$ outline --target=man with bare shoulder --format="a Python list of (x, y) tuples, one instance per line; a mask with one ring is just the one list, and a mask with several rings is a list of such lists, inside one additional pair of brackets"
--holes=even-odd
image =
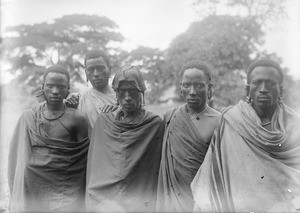
[(217, 127), (221, 116), (219, 112), (208, 106), (207, 102), (212, 98), (212, 71), (206, 63), (198, 60), (192, 60), (186, 62), (182, 67), (180, 73), (180, 87), (181, 93), (185, 101), (183, 105), (170, 109), (164, 114), (164, 123), (165, 129), (162, 148), (162, 152), (158, 182), (157, 199), (156, 208), (157, 212), (192, 212), (194, 204), (194, 202), (190, 185), (199, 168), (204, 160), (211, 139), (214, 131)]
[(11, 196), (9, 209), (13, 212), (38, 212), (43, 211), (52, 212), (67, 212), (82, 211), (84, 208), (83, 204), (84, 198), (87, 152), (89, 144), (87, 124), (85, 116), (78, 110), (66, 107), (63, 101), (69, 95), (69, 87), (70, 77), (68, 72), (63, 66), (55, 65), (50, 67), (45, 71), (42, 88), (46, 101), (39, 104), (33, 108), (23, 112), (14, 131), (10, 145), (8, 164), (8, 180)]
[(282, 102), (283, 83), (284, 77), (282, 69), (278, 63), (266, 58), (253, 61), (247, 69), (246, 101), (242, 100), (237, 104), (224, 110), (220, 123), (213, 136), (206, 156), (191, 185), (195, 202), (194, 211), (199, 212), (297, 212), (300, 208), (300, 134), (299, 130), (300, 120), (299, 114)]

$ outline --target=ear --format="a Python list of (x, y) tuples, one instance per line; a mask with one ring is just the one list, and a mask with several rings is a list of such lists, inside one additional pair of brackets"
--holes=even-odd
[(69, 90), (68, 90), (64, 98), (65, 99), (69, 96), (70, 92)]
[(246, 95), (248, 98), (250, 94), (250, 87), (248, 83), (245, 87)]
[(207, 97), (209, 101), (212, 97), (212, 83), (210, 83), (208, 84)]
[(280, 94), (279, 92), (281, 98), (283, 94), (283, 90), (284, 90), (282, 85), (279, 86), (280, 92), (279, 90)]
[(44, 88), (44, 82), (42, 82), (41, 87), (42, 91)]

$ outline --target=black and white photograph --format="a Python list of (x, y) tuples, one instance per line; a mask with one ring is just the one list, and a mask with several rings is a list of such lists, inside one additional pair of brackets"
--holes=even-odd
[(300, 212), (300, 1), (296, 0), (0, 0), (0, 184), (0, 213), (25, 212), (254, 212)]

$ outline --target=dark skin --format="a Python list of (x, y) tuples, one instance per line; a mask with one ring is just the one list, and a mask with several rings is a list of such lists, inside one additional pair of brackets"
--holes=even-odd
[[(209, 142), (215, 128), (212, 129), (212, 125), (216, 127), (218, 123), (219, 117), (216, 116), (215, 118), (203, 116), (199, 115), (200, 119), (199, 120), (195, 119), (196, 115), (200, 113), (207, 108), (207, 101), (208, 95), (211, 91), (211, 85), (205, 72), (196, 68), (191, 68), (186, 70), (185, 70), (182, 76), (181, 81), (181, 91), (182, 95), (186, 102), (187, 108), (188, 113), (192, 121), (197, 129), (201, 130), (202, 135), (205, 140)], [(210, 109), (206, 109), (209, 111)]]
[[(93, 88), (102, 93), (106, 94), (108, 90), (108, 81), (110, 74), (110, 69), (108, 65), (102, 57), (97, 58), (93, 59), (88, 59), (86, 62), (86, 66), (85, 71), (87, 78), (91, 83), (93, 87)], [(71, 107), (76, 109), (78, 108), (79, 100), (79, 94), (72, 94), (65, 102), (68, 107)], [(118, 107), (114, 105), (106, 105), (101, 108), (101, 111), (106, 112), (115, 111)]]
[(261, 120), (262, 124), (270, 122), (274, 112), (277, 106), (276, 102), (282, 95), (283, 89), (280, 80), (280, 76), (277, 70), (272, 67), (258, 66), (253, 69), (249, 76), (249, 85), (246, 86), (246, 90), (247, 94), (252, 100), (252, 106)]
[(208, 93), (211, 89), (211, 85), (208, 81), (208, 77), (206, 76), (205, 72), (196, 68), (190, 68), (186, 70), (185, 70), (182, 76), (181, 81), (181, 93), (187, 104), (188, 110), (191, 117), (194, 116), (204, 110), (206, 106)]
[(125, 122), (127, 118), (129, 120), (135, 119), (133, 118), (138, 114), (136, 114), (141, 104), (141, 94), (137, 88), (131, 83), (127, 81), (121, 81), (119, 85), (119, 87), (116, 94), (121, 106), (121, 110), (123, 111), (124, 117)]
[[(43, 119), (43, 128), (46, 132), (47, 135), (51, 138), (59, 139), (76, 142), (85, 139), (88, 135), (87, 122), (83, 113), (77, 110), (70, 108), (64, 106), (63, 100), (68, 96), (69, 92), (69, 84), (67, 76), (61, 73), (50, 72), (46, 77), (42, 87), (46, 101), (46, 103), (43, 108), (43, 114), (47, 117)], [(46, 118), (54, 119), (61, 115), (62, 115), (59, 119), (62, 124), (72, 135), (68, 134), (63, 128), (55, 122), (47, 119)]]

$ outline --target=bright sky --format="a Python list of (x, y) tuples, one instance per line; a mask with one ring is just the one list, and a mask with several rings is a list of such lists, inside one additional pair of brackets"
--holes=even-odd
[[(189, 26), (191, 22), (197, 20), (197, 16), (191, 5), (194, 0), (0, 0), (2, 9), (1, 17), (3, 30), (5, 26), (13, 26), (21, 24), (33, 24), (51, 20), (69, 14), (95, 14), (99, 16), (105, 16), (114, 21), (119, 27), (120, 32), (127, 40), (122, 47), (129, 49), (135, 48), (138, 45), (148, 46), (154, 48), (164, 49), (168, 47), (172, 39), (184, 32)], [(279, 56), (283, 58), (283, 65), (289, 68), (291, 73), (295, 79), (300, 79), (300, 1), (296, 0), (289, 0), (288, 10), (289, 20), (282, 21), (282, 27), (273, 31), (268, 33), (266, 39), (266, 47), (269, 52), (274, 52)], [(1, 72), (2, 81), (5, 81), (9, 77)]]

